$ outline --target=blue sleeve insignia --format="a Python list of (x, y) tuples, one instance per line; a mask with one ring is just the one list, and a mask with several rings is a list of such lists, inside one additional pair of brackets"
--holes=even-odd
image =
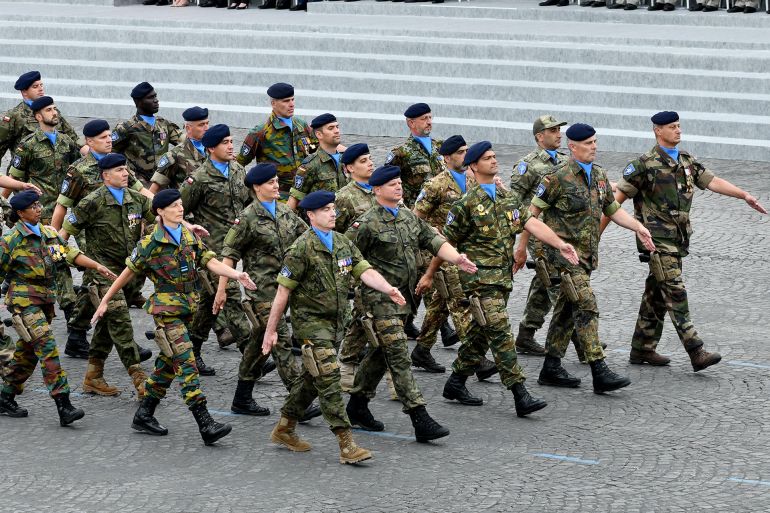
[(241, 154), (244, 155), (244, 156), (249, 154), (250, 153), (250, 149), (248, 145), (244, 144), (241, 149)]
[(527, 162), (522, 161), (517, 165), (517, 170), (520, 175), (524, 175), (526, 173), (528, 166)]
[(395, 154), (391, 151), (387, 154), (385, 161), (385, 163), (386, 165), (391, 163), (395, 158)]
[(455, 219), (455, 218), (454, 214), (450, 211), (447, 216), (446, 223), (446, 225), (450, 225)]
[(158, 167), (164, 167), (169, 164), (169, 161), (167, 156), (165, 155), (163, 156), (162, 156), (158, 163)]
[(139, 254), (138, 253), (138, 249), (139, 248), (135, 247), (132, 252), (130, 256), (130, 261), (132, 262), (136, 262), (138, 258)]
[(76, 224), (78, 220), (77, 219), (76, 215), (72, 212), (70, 212), (66, 217), (67, 221), (71, 224)]
[(294, 187), (295, 189), (299, 189), (302, 185), (304, 181), (304, 177), (298, 174), (299, 175), (295, 175), (294, 182)]
[(426, 195), (426, 193), (424, 189), (421, 189), (420, 193), (419, 194), (416, 199), (416, 202), (418, 202), (423, 199)]
[(117, 131), (113, 131), (111, 135), (111, 138), (113, 142), (118, 141), (120, 137), (119, 133)]
[(17, 155), (13, 157), (12, 165), (13, 167), (17, 167), (20, 165), (21, 161), (21, 157)]
[(545, 193), (546, 189), (545, 185), (541, 183), (537, 188), (536, 191), (535, 195), (538, 197), (540, 197)]
[(628, 176), (635, 172), (635, 168), (633, 164), (631, 162), (625, 169), (623, 173), (623, 177)]
[(513, 213), (513, 217), (514, 221), (518, 221), (520, 218), (520, 212), (518, 209), (514, 209)]
[(63, 194), (67, 192), (69, 188), (69, 181), (70, 180), (67, 179), (63, 180), (60, 192)]
[(285, 277), (286, 278), (291, 278), (292, 274), (290, 270), (289, 270), (287, 266), (283, 266), (280, 272), (280, 275)]

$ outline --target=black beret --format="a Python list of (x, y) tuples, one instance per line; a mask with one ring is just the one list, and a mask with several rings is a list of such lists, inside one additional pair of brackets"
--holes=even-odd
[(314, 129), (320, 128), (327, 124), (337, 121), (336, 117), (330, 113), (325, 113), (318, 116), (311, 121), (310, 126)]
[(368, 145), (364, 143), (358, 143), (350, 146), (345, 150), (340, 158), (341, 163), (346, 164), (352, 164), (358, 158), (363, 155), (370, 154), (370, 151)]
[(14, 86), (15, 89), (20, 91), (28, 89), (33, 83), (41, 79), (41, 75), (39, 71), (29, 71), (19, 76)]
[(430, 106), (425, 103), (418, 103), (412, 105), (405, 110), (404, 115), (407, 118), (416, 118), (431, 112)]
[(157, 213), (157, 209), (161, 208), (165, 208), (176, 201), (182, 198), (179, 190), (175, 189), (165, 189), (154, 195), (152, 202), (152, 209), (154, 213)]
[(218, 124), (209, 128), (202, 137), (201, 142), (205, 148), (212, 148), (220, 144), (224, 138), (230, 136), (230, 131), (228, 126), (224, 124)]
[(182, 115), (184, 120), (189, 122), (194, 121), (199, 121), (204, 120), (208, 118), (209, 113), (207, 108), (203, 108), (195, 106), (185, 110)]
[(596, 131), (593, 127), (587, 124), (577, 123), (572, 125), (567, 129), (566, 134), (567, 138), (573, 141), (580, 142), (585, 140), (595, 135)]
[(97, 136), (102, 133), (110, 130), (110, 126), (106, 120), (96, 119), (97, 120), (92, 120), (86, 123), (83, 128), (83, 135), (87, 137), (93, 137)]
[(299, 203), (299, 207), (309, 210), (313, 210), (321, 208), (335, 201), (335, 194), (331, 192), (323, 190), (317, 190), (305, 196)]
[(483, 154), (490, 150), (492, 146), (491, 142), (487, 141), (481, 141), (470, 146), (468, 150), (464, 159), (463, 165), (467, 166), (471, 163), (475, 163), (477, 161), (481, 158)]
[(13, 212), (24, 210), (30, 207), (34, 203), (39, 200), (40, 196), (35, 192), (31, 190), (25, 190), (16, 193), (12, 196), (9, 202)]
[(656, 114), (651, 117), (652, 123), (656, 125), (665, 125), (679, 121), (679, 116), (677, 112), (669, 111), (664, 111)]
[(41, 96), (41, 97), (33, 101), (30, 107), (33, 112), (36, 112), (53, 104), (54, 102), (53, 98), (49, 96)]
[(400, 168), (397, 166), (391, 166), (387, 165), (375, 169), (368, 181), (369, 185), (374, 186), (380, 186), (400, 176), (401, 172)]
[(288, 98), (294, 96), (294, 89), (292, 85), (285, 83), (279, 83), (274, 84), (267, 89), (267, 93), (270, 98), (278, 100)]
[(277, 169), (274, 163), (260, 163), (250, 169), (247, 174), (244, 181), (247, 186), (260, 185), (265, 183), (277, 175)]
[(438, 151), (440, 155), (449, 155), (454, 153), (467, 144), (463, 137), (460, 135), (453, 135), (448, 138), (443, 142)]
[(102, 159), (98, 161), (98, 166), (100, 170), (107, 170), (122, 166), (126, 164), (126, 158), (124, 155), (117, 153), (110, 153), (105, 155)]
[(147, 82), (143, 82), (136, 85), (132, 90), (130, 96), (135, 99), (140, 99), (145, 97), (151, 93), (154, 89), (152, 85)]

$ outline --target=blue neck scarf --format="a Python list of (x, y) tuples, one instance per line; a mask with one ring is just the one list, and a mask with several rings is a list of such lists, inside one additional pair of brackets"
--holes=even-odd
[(585, 163), (578, 161), (576, 161), (579, 165), (585, 172), (587, 180), (587, 182), (590, 186), (591, 182), (592, 163)]
[(211, 161), (213, 165), (225, 178), (229, 178), (229, 163), (225, 162), (220, 162), (213, 160), (211, 160)]
[(25, 225), (34, 233), (39, 237), (41, 237), (40, 224), (38, 223), (34, 225), (30, 224), (31, 223), (24, 222)]
[(206, 154), (205, 149), (201, 142), (201, 141), (194, 139), (190, 138), (191, 143), (196, 149), (200, 153), (205, 156)]
[(413, 136), (426, 150), (428, 154), (431, 154), (432, 150), (432, 142), (430, 137), (428, 136), (417, 136), (413, 135)]
[(181, 223), (174, 229), (169, 227), (164, 224), (164, 228), (170, 237), (171, 241), (178, 246), (180, 245), (182, 230), (182, 225)]
[(341, 154), (339, 152), (336, 152), (330, 155), (333, 159), (337, 168), (339, 168)]
[(370, 191), (372, 190), (372, 186), (367, 183), (361, 182), (356, 181), (357, 184), (362, 188), (366, 190)]
[(125, 190), (124, 188), (117, 188), (109, 186), (106, 186), (111, 193), (112, 195), (115, 199), (120, 205), (123, 205), (124, 194)]
[(462, 193), (465, 193), (466, 191), (467, 178), (464, 172), (459, 172), (449, 169), (450, 173), (461, 190)]
[(276, 203), (276, 199), (271, 201), (267, 202), (260, 202), (263, 206), (271, 215), (275, 220)]
[(91, 149), (91, 153), (97, 161), (97, 162), (101, 160), (106, 154), (96, 152), (92, 150)]
[(32, 100), (24, 99), (23, 98), (23, 102), (27, 104), (30, 108), (33, 102)]
[(679, 152), (678, 148), (674, 147), (675, 148), (668, 148), (661, 145), (660, 147), (676, 162), (678, 162)]
[(384, 208), (394, 216), (394, 218), (397, 218), (399, 210), (399, 209), (397, 206), (396, 208), (388, 207), (384, 206)]
[(329, 251), (333, 253), (333, 232), (331, 231), (325, 232), (315, 227), (312, 227), (313, 231), (316, 233), (320, 240)]
[(44, 133), (51, 143), (51, 144), (55, 146), (57, 138), (57, 131), (55, 130), (51, 132), (44, 132)]
[(553, 162), (557, 162), (558, 160), (557, 155), (557, 151), (555, 150), (545, 150), (546, 152), (550, 157)]
[(151, 126), (154, 127), (155, 125), (156, 119), (154, 115), (150, 116), (142, 115), (140, 115), (141, 120), (142, 119)]
[(496, 184), (492, 183), (493, 184), (480, 184), (480, 186), (493, 201), (496, 201)]
[(284, 118), (285, 117), (275, 116), (280, 120), (292, 130), (293, 130), (293, 118), (290, 117)]

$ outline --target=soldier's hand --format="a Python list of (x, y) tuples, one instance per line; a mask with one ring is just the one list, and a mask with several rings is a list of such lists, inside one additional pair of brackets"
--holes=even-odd
[(34, 191), (37, 195), (42, 195), (42, 192), (40, 188), (39, 188), (35, 185), (31, 183), (23, 183), (22, 190), (29, 190)]
[(82, 156), (87, 156), (91, 149), (89, 145), (86, 144), (81, 147), (79, 151), (81, 155)]
[(199, 237), (204, 238), (202, 237), (207, 237), (211, 234), (202, 226), (197, 224), (191, 224), (189, 228), (190, 230), (191, 231)]
[(419, 280), (415, 290), (415, 295), (422, 295), (432, 287), (433, 279), (433, 275), (429, 276), (426, 272)]
[(745, 198), (744, 198), (746, 202), (750, 207), (763, 214), (768, 214), (767, 210), (760, 204), (756, 198), (749, 194), (747, 194)]
[(460, 254), (458, 259), (454, 264), (464, 272), (471, 274), (475, 274), (477, 272), (477, 268), (476, 264), (469, 259), (466, 254)]
[(567, 243), (563, 243), (559, 248), (561, 255), (569, 262), (574, 265), (578, 265), (579, 259), (577, 252), (573, 246)]
[(611, 189), (613, 193), (617, 192), (617, 182), (610, 181), (610, 183)]
[(513, 269), (513, 274), (515, 274), (521, 269), (525, 266), (527, 257), (527, 249), (525, 244), (520, 243), (517, 247), (514, 253), (514, 259), (515, 261)]
[(223, 287), (219, 287), (216, 293), (212, 308), (212, 312), (215, 316), (223, 309), (227, 298), (226, 289)]
[(99, 264), (98, 263), (96, 270), (98, 273), (112, 281), (116, 280), (118, 276), (103, 265)]
[(266, 331), (263, 338), (262, 351), (263, 354), (266, 355), (270, 354), (272, 348), (277, 342), (278, 336), (276, 330)]
[(406, 300), (400, 292), (398, 288), (392, 287), (388, 294), (392, 301), (398, 305), (402, 306), (406, 304)]
[(105, 314), (107, 309), (107, 303), (102, 300), (99, 305), (94, 314), (90, 322), (92, 326), (93, 325), (97, 324)]
[(636, 232), (638, 238), (643, 244), (648, 251), (653, 252), (657, 250), (652, 239), (650, 232), (640, 223), (638, 228)]
[(254, 283), (246, 272), (243, 272), (239, 274), (237, 281), (247, 289), (250, 290), (256, 290), (257, 287), (255, 283)]

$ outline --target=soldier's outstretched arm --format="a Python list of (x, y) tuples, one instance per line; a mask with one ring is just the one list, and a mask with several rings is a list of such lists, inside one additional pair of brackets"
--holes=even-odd
[(91, 324), (94, 325), (101, 319), (106, 312), (109, 302), (116, 293), (133, 280), (135, 274), (130, 268), (125, 268), (113, 283), (108, 290), (103, 296), (102, 299), (91, 320)]
[(471, 274), (477, 273), (477, 266), (464, 254), (458, 253), (454, 246), (447, 242), (445, 242), (440, 248), (436, 255), (443, 260), (454, 264), (464, 272)]
[(369, 287), (383, 293), (388, 295), (395, 304), (402, 305), (406, 304), (406, 300), (400, 292), (397, 287), (392, 286), (380, 273), (373, 269), (369, 268), (361, 274), (360, 278), (363, 283)]
[[(224, 308), (227, 297), (226, 288), (229, 278), (225, 276), (220, 276), (213, 305), (213, 313), (216, 315)], [(235, 268), (235, 262), (232, 258), (224, 257), (221, 262), (228, 267)]]
[(215, 258), (211, 258), (206, 265), (207, 269), (213, 272), (221, 277), (225, 277), (236, 280), (248, 290), (256, 290), (256, 284), (254, 283), (246, 272), (240, 272), (233, 268), (226, 265)]
[(768, 214), (767, 210), (752, 195), (726, 180), (719, 177), (714, 177), (710, 182), (707, 188), (712, 191), (720, 194), (741, 199), (743, 199), (750, 207), (763, 214)]
[(277, 330), (278, 322), (285, 312), (291, 292), (291, 289), (279, 283), (277, 292), (272, 304), (269, 317), (263, 338), (262, 351), (264, 355), (268, 355), (277, 341)]
[[(526, 229), (520, 234), (518, 244), (514, 252), (514, 262), (513, 275), (525, 266), (527, 255), (527, 247), (530, 236), (530, 232)], [(530, 204), (528, 209), (532, 217), (537, 219), (542, 211), (542, 209), (534, 205)], [(528, 223), (525, 223), (525, 228), (526, 226)]]
[(635, 232), (639, 239), (648, 251), (653, 252), (656, 250), (650, 233), (640, 222), (635, 219), (623, 209), (618, 209), (615, 213), (610, 216), (613, 222), (623, 227)]
[[(615, 201), (622, 205), (625, 200), (627, 199), (627, 195), (621, 191), (613, 189), (615, 191), (614, 194)], [(610, 217), (603, 214), (600, 223), (600, 236), (611, 221)]]
[[(525, 234), (530, 233), (546, 244), (559, 250), (563, 257), (569, 262), (574, 265), (578, 265), (579, 259), (576, 251), (573, 246), (565, 242), (549, 227), (537, 218), (533, 212), (533, 216), (528, 219), (524, 226), (525, 230)], [(514, 273), (524, 265), (523, 261), (520, 266), (518, 260), (514, 267)], [(519, 244), (526, 243), (524, 236)], [(537, 207), (533, 207), (538, 210)]]

